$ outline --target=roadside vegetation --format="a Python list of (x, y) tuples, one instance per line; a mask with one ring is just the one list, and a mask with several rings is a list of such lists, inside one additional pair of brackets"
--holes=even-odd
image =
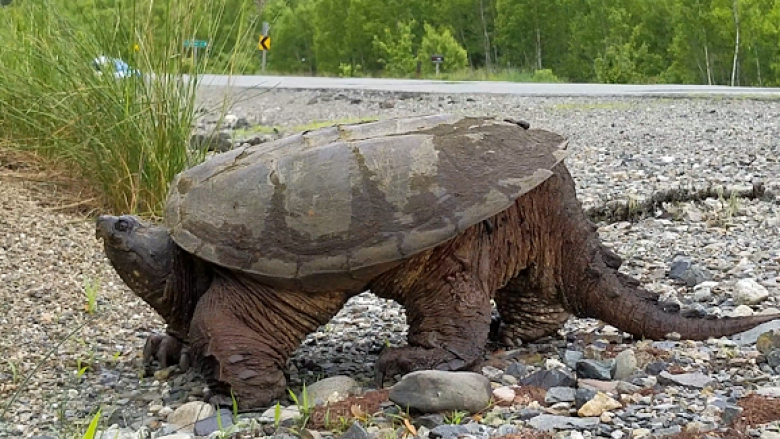
[[(226, 73), (241, 72), (246, 43), (251, 36), (254, 7), (250, 5), (226, 13), (227, 3), (218, 0), (161, 2), (142, 0), (108, 2), (96, 0), (69, 3), (60, 0), (16, 1), (0, 9), (0, 39), (4, 42), (0, 55), (0, 149), (20, 150), (83, 181), (85, 191), (100, 205), (117, 212), (153, 215), (160, 213), (171, 178), (189, 165), (202, 159), (203, 151), (189, 151), (188, 145), (195, 113), (195, 94), (197, 83), (193, 75), (207, 71)], [(117, 76), (111, 62), (96, 70), (92, 61), (100, 55), (124, 60), (131, 67), (126, 76)], [(213, 52), (203, 51), (194, 57), (194, 52), (183, 47), (185, 40), (205, 40), (218, 45)]]

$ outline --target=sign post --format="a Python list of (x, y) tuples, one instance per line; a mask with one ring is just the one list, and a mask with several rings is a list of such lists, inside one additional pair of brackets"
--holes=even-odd
[(266, 68), (266, 53), (270, 48), (270, 38), (268, 35), (270, 28), (269, 22), (263, 22), (262, 27), (262, 32), (259, 38), (258, 49), (261, 50), (262, 56), (262, 72), (265, 72)]
[(444, 60), (444, 56), (440, 54), (435, 54), (431, 56), (431, 60), (435, 65), (436, 71), (436, 75), (438, 78), (440, 69), (440, 65)]

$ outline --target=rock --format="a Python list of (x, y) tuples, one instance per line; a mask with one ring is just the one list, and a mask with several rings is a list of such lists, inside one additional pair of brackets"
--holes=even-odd
[(734, 405), (728, 405), (723, 409), (721, 417), (721, 421), (723, 425), (730, 425), (733, 421), (737, 419), (739, 415), (743, 412), (744, 408)]
[(503, 424), (498, 426), (495, 437), (501, 437), (511, 435), (517, 435), (519, 432), (519, 428), (516, 426), (508, 424)]
[(756, 341), (756, 349), (763, 354), (766, 354), (776, 349), (780, 348), (780, 330), (775, 329), (765, 332), (760, 335)]
[(701, 389), (717, 382), (714, 378), (708, 376), (700, 372), (677, 374), (672, 374), (663, 370), (658, 376), (658, 380), (659, 384), (672, 385), (678, 385), (688, 387)]
[(756, 343), (760, 335), (768, 331), (775, 329), (780, 329), (780, 318), (757, 326), (747, 331), (733, 335), (731, 338), (738, 346), (744, 346)]
[(358, 422), (353, 422), (349, 429), (347, 429), (341, 437), (341, 439), (370, 439), (371, 436), (362, 425)]
[(762, 396), (776, 398), (780, 398), (780, 387), (764, 387), (756, 390), (755, 393)]
[(189, 146), (191, 150), (200, 150), (205, 148), (206, 151), (226, 152), (233, 148), (233, 142), (230, 134), (226, 132), (220, 132), (215, 134), (196, 134), (191, 137)]
[(394, 98), (389, 98), (379, 103), (379, 107), (382, 109), (390, 109), (394, 108), (396, 103)]
[(490, 381), (485, 377), (479, 374), (470, 372), (453, 372), (430, 370), (409, 373), (390, 389), (389, 396), (390, 400), (402, 407), (407, 407), (428, 413), (433, 412), (463, 410), (473, 413), (479, 412), (488, 405), (492, 397), (492, 392)]
[(581, 379), (577, 382), (578, 387), (583, 388), (589, 388), (593, 390), (598, 391), (609, 393), (615, 393), (618, 383), (617, 381), (605, 381), (593, 379)]
[(545, 403), (552, 404), (560, 402), (574, 402), (575, 400), (576, 390), (570, 387), (553, 387), (547, 390), (545, 397)]
[(768, 298), (769, 294), (768, 290), (763, 286), (754, 280), (752, 279), (740, 279), (735, 285), (733, 295), (736, 304), (756, 305)]
[(538, 371), (520, 380), (521, 384), (527, 386), (534, 386), (546, 389), (553, 387), (574, 387), (576, 383), (575, 378), (569, 374), (561, 370), (555, 369), (557, 370), (544, 370)]
[(493, 395), (496, 402), (502, 403), (513, 403), (515, 396), (515, 391), (511, 388), (507, 386), (503, 386), (492, 390)]
[(461, 425), (448, 425), (446, 424), (437, 426), (430, 431), (429, 436), (430, 439), (456, 439), (464, 435), (470, 434), (469, 430), (465, 426)]
[(729, 317), (743, 317), (750, 316), (754, 314), (753, 310), (749, 306), (742, 304), (744, 305), (738, 305), (730, 314), (729, 312)]
[[(282, 422), (298, 418), (301, 414), (299, 408), (296, 406), (290, 406), (288, 407), (281, 407), (278, 421), (281, 423)], [(272, 407), (262, 413), (260, 417), (259, 416), (259, 421), (263, 423), (272, 423), (276, 422), (275, 418), (276, 408)]]
[(523, 377), (528, 373), (527, 366), (520, 362), (512, 362), (507, 366), (505, 373), (509, 375), (519, 379)]
[(621, 403), (601, 392), (598, 392), (595, 397), (583, 405), (577, 412), (580, 417), (598, 417), (604, 412), (622, 407)]
[(197, 421), (194, 427), (194, 432), (196, 436), (209, 436), (212, 432), (217, 431), (225, 430), (231, 427), (233, 424), (232, 412), (227, 409), (220, 409), (218, 412), (211, 416)]
[[(330, 402), (336, 402), (342, 400), (348, 396), (360, 393), (362, 389), (354, 378), (343, 376), (335, 376), (323, 379), (306, 386), (307, 397), (311, 404), (320, 405)], [(298, 394), (298, 401), (303, 401), (302, 394)]]
[(114, 424), (104, 431), (98, 431), (93, 438), (98, 439), (137, 439), (137, 436), (134, 430), (127, 428), (120, 428), (118, 425)]
[(584, 388), (577, 388), (575, 394), (575, 398), (574, 405), (577, 410), (586, 403), (595, 397), (597, 393), (595, 390)]
[(638, 363), (635, 353), (633, 349), (626, 349), (618, 354), (615, 358), (614, 380), (625, 380), (635, 373)]
[(192, 434), (184, 433), (176, 433), (174, 434), (157, 437), (157, 439), (194, 439), (194, 437)]
[(595, 428), (599, 425), (600, 421), (598, 417), (581, 418), (543, 414), (530, 419), (528, 422), (531, 426), (539, 430), (544, 431), (578, 429), (591, 429)]
[(616, 392), (623, 394), (633, 394), (638, 392), (643, 388), (639, 386), (625, 381), (618, 381), (616, 388)]
[(668, 363), (661, 361), (654, 361), (648, 363), (645, 367), (645, 372), (650, 375), (658, 375), (668, 367)]
[(612, 375), (614, 366), (614, 361), (607, 362), (589, 359), (581, 360), (576, 363), (576, 371), (579, 378), (588, 378), (607, 381), (612, 379)]
[(419, 427), (420, 426), (424, 426), (430, 429), (432, 429), (440, 425), (444, 424), (444, 416), (435, 412), (434, 414), (428, 414), (420, 416), (414, 418), (414, 425)]
[(572, 350), (565, 350), (563, 357), (564, 362), (568, 367), (572, 369), (576, 369), (577, 362), (584, 358), (584, 354), (582, 351)]
[(492, 381), (496, 381), (497, 382), (501, 380), (501, 377), (505, 374), (502, 370), (492, 366), (486, 366), (482, 368), (482, 374)]
[(235, 122), (234, 126), (233, 124), (233, 129), (243, 129), (251, 127), (251, 125), (247, 119), (243, 117), (239, 117)]
[(712, 275), (708, 270), (693, 263), (693, 259), (691, 257), (684, 255), (676, 255), (671, 262), (670, 268), (667, 274), (669, 278), (681, 281), (690, 287), (693, 287), (704, 282), (712, 279)]
[(646, 428), (636, 428), (631, 431), (631, 438), (636, 438), (634, 439), (643, 438), (648, 436), (651, 434), (651, 430), (650, 430)]
[(712, 288), (713, 288), (720, 284), (718, 282), (706, 281), (708, 282), (703, 282), (695, 286), (693, 290), (693, 297), (695, 301), (700, 302), (706, 302), (712, 299), (713, 295), (712, 292)]
[(767, 430), (763, 432), (762, 432), (759, 438), (760, 439), (780, 439), (780, 432), (776, 432)]
[(192, 432), (197, 421), (204, 419), (215, 414), (215, 410), (211, 405), (201, 401), (192, 401), (181, 406), (168, 416), (167, 422), (175, 425), (181, 430), (187, 432)]
[(780, 366), (780, 349), (775, 349), (766, 354), (766, 360), (770, 367), (775, 368), (779, 366)]

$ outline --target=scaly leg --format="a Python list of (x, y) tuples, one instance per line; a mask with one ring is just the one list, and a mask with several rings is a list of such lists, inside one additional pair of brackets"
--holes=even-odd
[(418, 370), (432, 369), (443, 370), (461, 370), (473, 368), (481, 359), (488, 335), (491, 321), (490, 294), (480, 278), (478, 264), (472, 264), (468, 246), (453, 249), (446, 246), (423, 256), (405, 265), (403, 273), (399, 276), (394, 270), (373, 282), (370, 289), (377, 295), (399, 301), (406, 309), (409, 331), (407, 347), (384, 349), (376, 365), (376, 381), (380, 387), (385, 378)]
[(219, 277), (199, 301), (190, 328), (191, 353), (193, 365), (209, 379), (215, 392), (224, 392), (231, 388), (242, 409), (263, 407), (284, 394), (286, 387), (284, 369), (289, 356), (300, 344), (305, 336), (330, 320), (349, 298), (344, 292), (306, 293), (270, 288), (245, 277)]
[(537, 282), (535, 267), (529, 267), (512, 280), (503, 288), (497, 291), (495, 297), (496, 306), (500, 315), (500, 324), (497, 338), (500, 343), (513, 347), (519, 345), (518, 341), (531, 341), (554, 333), (563, 326), (570, 316), (558, 299), (557, 291), (548, 284)]

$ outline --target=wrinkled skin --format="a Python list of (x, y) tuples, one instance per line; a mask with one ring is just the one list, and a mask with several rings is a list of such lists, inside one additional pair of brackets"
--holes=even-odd
[[(637, 337), (660, 339), (670, 332), (679, 332), (684, 339), (704, 339), (739, 332), (779, 316), (759, 316), (736, 319), (694, 319), (664, 312), (653, 294), (640, 288), (637, 281), (617, 271), (622, 261), (600, 243), (595, 226), (586, 218), (576, 197), (574, 183), (564, 165), (557, 165), (554, 176), (518, 200), (512, 207), (470, 228), (448, 242), (422, 252), (368, 282), (365, 287), (381, 297), (396, 300), (406, 308), (409, 326), (408, 347), (384, 349), (377, 363), (377, 381), (421, 369), (466, 370), (476, 367), (481, 360), (491, 327), (491, 298), (495, 299), (501, 319), (497, 337), (506, 344), (532, 340), (556, 332), (571, 315), (598, 318)], [(167, 365), (189, 347), (189, 361), (223, 391), (232, 388), (242, 408), (260, 408), (282, 395), (286, 387), (284, 364), (306, 335), (329, 321), (351, 296), (362, 291), (333, 291), (314, 294), (269, 287), (246, 274), (217, 268), (179, 250), (162, 228), (146, 226), (131, 217), (100, 217), (97, 229), (114, 267), (133, 290), (157, 310), (168, 323), (168, 336), (149, 340), (145, 355)]]

